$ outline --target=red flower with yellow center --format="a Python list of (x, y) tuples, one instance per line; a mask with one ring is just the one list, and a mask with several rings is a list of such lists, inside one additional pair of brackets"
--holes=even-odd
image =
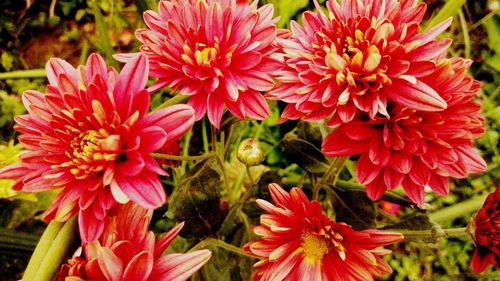
[[(270, 73), (282, 66), (274, 55), (277, 48), (273, 43), (279, 31), (274, 24), (279, 20), (273, 17), (274, 10), (271, 4), (257, 8), (257, 0), (250, 4), (246, 1), (226, 0), (170, 0), (158, 2), (158, 12), (150, 11), (145, 12), (144, 19), (148, 28), (136, 31), (137, 38), (142, 42), (141, 51), (148, 56), (151, 66), (150, 76), (159, 79), (150, 90), (155, 90), (165, 87), (170, 87), (189, 97), (188, 103), (195, 109), (197, 121), (206, 114), (213, 125), (219, 127), (225, 107), (241, 120), (247, 117), (262, 120), (269, 115), (269, 106), (260, 92), (270, 90), (274, 84)], [(122, 56), (126, 61), (126, 56)]]
[(355, 231), (348, 225), (344, 223), (337, 223), (323, 214), (320, 204), (316, 201), (309, 201), (305, 194), (299, 188), (294, 188), (288, 193), (276, 184), (270, 184), (269, 189), (275, 205), (260, 199), (256, 202), (266, 213), (261, 216), (261, 225), (254, 227), (254, 232), (263, 237), (244, 246), (245, 250), (261, 258), (255, 265), (257, 269), (252, 280), (261, 281), (278, 281), (285, 280), (289, 281), (310, 280), (322, 281), (347, 280), (372, 280), (393, 271), (381, 257), (391, 252), (379, 247), (397, 242), (403, 238), (401, 234), (372, 230)]
[(332, 124), (350, 122), (360, 112), (367, 113), (372, 119), (378, 114), (388, 116), (388, 102), (392, 101), (413, 109), (429, 111), (440, 111), (448, 106), (437, 90), (419, 78), (435, 68), (434, 60), (443, 56), (451, 40), (435, 40), (435, 37), (449, 26), (451, 19), (447, 20), (424, 33), (419, 32), (419, 25), (425, 13), (425, 4), (417, 4), (417, 1), (379, 0), (360, 1), (356, 0), (344, 0), (339, 3), (335, 0), (331, 0), (326, 3), (330, 16), (325, 15), (316, 0), (316, 12), (305, 11), (302, 20), (302, 26), (292, 20), (290, 38), (279, 41), (283, 54), (285, 69), (274, 72), (278, 81), (275, 88), (268, 93), (270, 97), (289, 103), (282, 115), (284, 119), (303, 119), (311, 121), (321, 120), (333, 115)]
[(473, 141), (484, 133), (484, 119), (481, 113), (481, 106), (472, 100), (480, 87), (480, 83), (469, 76), (466, 71), (472, 62), (460, 58), (442, 59), (437, 63), (435, 71), (419, 78), (426, 83), (438, 89), (449, 106), (445, 110), (438, 112), (419, 111), (391, 102), (388, 107), (389, 116), (377, 115), (373, 119), (362, 115), (350, 122), (341, 125), (323, 140), (322, 149), (327, 156), (345, 156), (359, 155), (356, 169), (357, 181), (366, 186), (368, 196), (374, 200), (379, 199), (387, 189), (393, 189), (401, 185), (411, 200), (418, 204), (424, 203), (424, 188), (429, 187), (439, 195), (445, 195), (449, 192), (448, 177), (465, 178), (471, 173), (479, 173), (485, 171), (486, 163), (473, 147)]
[(19, 140), (28, 152), (20, 156), (21, 163), (0, 169), (0, 178), (17, 179), (14, 188), (29, 192), (36, 192), (61, 188), (53, 204), (45, 213), (44, 219), (64, 221), (78, 212), (80, 231), (83, 241), (93, 241), (102, 231), (107, 211), (118, 203), (124, 203), (131, 199), (146, 208), (158, 208), (166, 201), (166, 195), (158, 175), (167, 175), (150, 155), (164, 146), (171, 145), (194, 124), (194, 110), (186, 105), (177, 105), (159, 110), (148, 114), (150, 103), (150, 93), (144, 89), (148, 76), (148, 63), (145, 55), (135, 55), (124, 67), (120, 73), (106, 66), (100, 55), (92, 54), (85, 65), (76, 69), (62, 59), (52, 59), (47, 63), (46, 70), (49, 82), (46, 95), (36, 91), (26, 91), (23, 95), (23, 102), (29, 114), (15, 117), (16, 129), (21, 134)]

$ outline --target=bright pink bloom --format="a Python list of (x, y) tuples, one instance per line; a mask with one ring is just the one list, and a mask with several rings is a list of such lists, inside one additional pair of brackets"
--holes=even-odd
[(144, 89), (148, 76), (148, 61), (144, 55), (136, 55), (124, 67), (119, 75), (113, 68), (107, 68), (103, 59), (98, 55), (92, 54), (85, 65), (76, 69), (61, 59), (52, 59), (45, 65), (49, 82), (47, 94), (29, 90), (23, 94), (23, 102), (29, 114), (16, 117), (16, 130), (21, 133), (19, 140), (28, 152), (20, 157), (21, 163), (0, 170), (0, 178), (18, 179), (13, 188), (29, 192), (36, 192), (62, 188), (53, 205), (46, 211), (44, 220), (64, 221), (78, 212), (81, 236), (84, 241), (93, 241), (103, 230), (102, 222), (108, 210), (118, 202), (122, 203), (132, 200), (146, 208), (157, 208), (165, 202), (166, 196), (158, 175), (167, 175), (149, 154), (175, 141), (192, 126), (194, 119), (193, 109), (186, 105), (177, 105), (147, 114), (150, 104), (150, 94)]
[(343, 0), (339, 3), (335, 0), (329, 0), (326, 5), (330, 16), (325, 15), (316, 0), (316, 12), (306, 11), (302, 18), (302, 27), (297, 22), (291, 21), (291, 38), (281, 41), (285, 69), (275, 72), (278, 82), (276, 86), (269, 94), (273, 98), (289, 103), (282, 115), (283, 119), (297, 119), (302, 118), (309, 121), (315, 121), (327, 118), (333, 114), (330, 125), (352, 121), (359, 112), (368, 113), (369, 118), (374, 118), (378, 114), (389, 116), (388, 102), (392, 101), (412, 109), (430, 111), (439, 111), (447, 107), (437, 88), (433, 88), (420, 78), (435, 69), (434, 59), (443, 57), (451, 39), (435, 40), (436, 37), (450, 25), (451, 19), (442, 22), (425, 33), (419, 32), (419, 26), (426, 9), (426, 5), (415, 0)]
[(153, 91), (167, 86), (180, 91), (180, 94), (189, 96), (189, 104), (195, 109), (197, 121), (207, 113), (209, 120), (214, 126), (219, 127), (225, 106), (238, 118), (243, 119), (247, 116), (259, 120), (265, 119), (270, 112), (266, 99), (258, 92), (270, 90), (275, 85), (269, 73), (282, 66), (273, 55), (277, 49), (273, 44), (278, 32), (275, 23), (279, 20), (273, 17), (274, 9), (270, 4), (257, 9), (258, 0), (249, 5), (248, 1), (224, 0), (172, 0), (159, 2), (158, 12), (148, 11), (144, 14), (144, 19), (149, 29), (139, 29), (136, 34), (142, 44), (141, 51), (148, 56), (150, 63), (150, 76), (160, 78), (150, 90)]
[(386, 201), (381, 201), (380, 204), (381, 209), (384, 210), (387, 214), (394, 215), (398, 213), (401, 209), (401, 206), (397, 204)]
[(401, 105), (390, 103), (388, 109), (389, 117), (379, 115), (372, 119), (360, 117), (340, 126), (323, 141), (323, 151), (330, 156), (343, 156), (360, 155), (357, 165), (357, 180), (366, 186), (368, 196), (374, 200), (379, 199), (388, 188), (393, 189), (401, 185), (411, 200), (418, 204), (424, 203), (424, 187), (429, 187), (440, 196), (449, 193), (448, 177), (465, 178), (470, 173), (479, 173), (485, 171), (486, 163), (474, 149), (472, 141), (484, 132), (484, 121), (480, 105), (471, 100), (480, 88), (480, 83), (469, 76), (466, 71), (472, 62), (458, 58), (438, 61), (435, 71), (419, 79), (439, 92), (448, 105), (447, 109), (440, 112), (417, 111)]
[(210, 259), (212, 253), (208, 250), (201, 250), (183, 254), (176, 253), (163, 256), (162, 255), (183, 227), (183, 223), (176, 226), (156, 242), (154, 233), (147, 230), (154, 212), (150, 209), (145, 209), (132, 202), (118, 207), (117, 216), (110, 217), (106, 220), (104, 233), (98, 239), (84, 246), (84, 257), (79, 257), (69, 260), (67, 264), (63, 265), (59, 273), (58, 281), (68, 280), (131, 281), (154, 281), (171, 280), (179, 281), (186, 280)]
[(482, 207), (473, 218), (471, 222), (470, 229), (476, 243), (476, 247), (472, 259), (472, 269), (476, 272), (483, 272), (486, 268), (488, 264), (491, 264), (500, 270), (500, 186), (497, 186), (496, 190), (488, 195)]
[(301, 189), (294, 188), (288, 193), (276, 184), (270, 184), (269, 189), (275, 205), (258, 198), (257, 203), (266, 213), (260, 217), (261, 225), (254, 228), (255, 233), (263, 237), (259, 240), (250, 242), (244, 246), (245, 250), (263, 259), (255, 264), (256, 271), (252, 280), (259, 281), (299, 281), (303, 280), (318, 281), (357, 280), (372, 280), (393, 271), (381, 257), (391, 252), (380, 247), (400, 241), (404, 237), (400, 234), (373, 230), (356, 231), (344, 223), (337, 223), (323, 214), (320, 204), (316, 201), (310, 202)]

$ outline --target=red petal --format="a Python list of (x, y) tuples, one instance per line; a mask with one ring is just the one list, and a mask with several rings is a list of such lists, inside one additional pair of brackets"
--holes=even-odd
[(155, 262), (153, 271), (148, 281), (159, 281), (163, 280), (176, 281), (182, 281), (186, 280), (209, 260), (211, 256), (211, 252), (208, 250), (201, 250), (184, 254), (172, 254), (162, 257)]
[(241, 100), (244, 106), (245, 110), (245, 114), (250, 118), (258, 120), (262, 120), (268, 117), (270, 111), (269, 106), (266, 100), (260, 93), (250, 90), (243, 93)]
[(210, 94), (209, 93), (207, 104), (207, 114), (211, 124), (213, 125), (218, 129), (220, 128), (220, 124), (222, 117), (222, 116), (224, 109), (224, 102), (214, 93)]
[(430, 111), (440, 111), (447, 108), (447, 105), (443, 98), (433, 89), (426, 84), (417, 79), (416, 85), (405, 80), (399, 79), (394, 79), (390, 89), (387, 90), (387, 94), (389, 98), (401, 104), (417, 110)]
[(139, 177), (129, 177), (119, 174), (116, 175), (114, 180), (111, 185), (115, 184), (133, 201), (137, 203), (144, 208), (153, 209), (160, 207), (166, 201), (166, 195), (162, 185), (156, 174), (145, 170)]
[(155, 246), (155, 250), (154, 257), (155, 259), (159, 258), (177, 236), (178, 234), (182, 229), (184, 225), (184, 222), (180, 223), (170, 230), (156, 242)]
[(126, 280), (143, 281), (147, 280), (153, 268), (153, 258), (152, 254), (147, 252), (148, 251), (143, 251), (135, 256), (128, 264), (124, 272), (123, 276), (121, 280)]

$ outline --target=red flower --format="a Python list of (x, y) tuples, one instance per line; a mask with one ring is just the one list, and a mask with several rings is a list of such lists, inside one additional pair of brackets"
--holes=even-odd
[(257, 269), (252, 280), (265, 281), (278, 281), (285, 280), (289, 281), (310, 280), (323, 281), (346, 280), (372, 280), (393, 271), (381, 257), (391, 251), (379, 247), (394, 243), (404, 238), (401, 234), (372, 230), (354, 231), (350, 226), (343, 223), (337, 223), (323, 214), (320, 205), (317, 201), (310, 202), (303, 192), (297, 188), (293, 188), (289, 194), (276, 184), (270, 184), (269, 189), (275, 205), (258, 198), (257, 204), (267, 213), (261, 216), (261, 225), (255, 227), (254, 232), (263, 237), (259, 240), (250, 242), (244, 246), (245, 250), (263, 259), (254, 265)]
[(451, 41), (450, 39), (437, 40), (433, 39), (450, 25), (451, 19), (442, 22), (425, 33), (419, 32), (419, 25), (425, 13), (426, 5), (417, 1), (403, 0), (365, 0), (344, 0), (339, 3), (335, 0), (329, 0), (326, 5), (330, 16), (325, 15), (316, 0), (317, 12), (306, 11), (302, 18), (302, 26), (295, 22), (291, 21), (291, 38), (279, 41), (283, 51), (285, 69), (276, 72), (277, 86), (268, 94), (274, 98), (289, 103), (282, 115), (284, 119), (304, 119), (310, 121), (322, 120), (333, 114), (332, 124), (338, 122), (350, 122), (360, 112), (367, 113), (370, 118), (374, 118), (378, 114), (389, 116), (388, 102), (392, 101), (412, 109), (430, 111), (439, 111), (447, 107), (437, 88), (433, 88), (420, 78), (434, 69), (434, 60), (443, 56)]
[(201, 250), (183, 254), (174, 254), (162, 255), (182, 228), (183, 224), (177, 225), (156, 242), (154, 233), (148, 230), (152, 215), (152, 210), (142, 208), (134, 203), (119, 206), (117, 216), (109, 217), (106, 221), (104, 233), (98, 239), (84, 246), (85, 252), (85, 257), (79, 257), (69, 260), (67, 264), (63, 265), (59, 273), (58, 280), (84, 280), (115, 281), (119, 280), (132, 281), (174, 280), (179, 281), (186, 280), (210, 259), (211, 254), (210, 250)]
[(483, 119), (480, 105), (471, 100), (480, 87), (480, 83), (467, 75), (467, 69), (472, 62), (457, 58), (442, 60), (437, 63), (435, 71), (418, 79), (438, 90), (449, 107), (441, 112), (418, 111), (399, 104), (390, 103), (388, 109), (389, 117), (379, 115), (372, 119), (360, 117), (339, 127), (323, 141), (323, 151), (330, 156), (341, 156), (360, 155), (357, 165), (357, 180), (366, 186), (368, 196), (374, 200), (379, 199), (388, 188), (393, 189), (401, 185), (411, 200), (418, 204), (424, 203), (424, 187), (429, 187), (441, 196), (449, 193), (448, 177), (464, 178), (470, 173), (480, 173), (486, 169), (486, 163), (473, 148), (472, 141), (484, 132)]
[(476, 243), (476, 247), (472, 259), (472, 269), (476, 272), (483, 272), (486, 268), (488, 264), (492, 264), (498, 269), (500, 269), (500, 198), (500, 186), (497, 186), (496, 190), (488, 195), (482, 207), (473, 218), (471, 224), (471, 228), (474, 239)]
[(87, 64), (76, 69), (63, 60), (53, 58), (47, 63), (46, 70), (49, 82), (47, 94), (27, 90), (23, 95), (23, 102), (29, 114), (16, 117), (16, 129), (21, 133), (19, 140), (28, 151), (20, 157), (21, 163), (0, 170), (0, 178), (18, 179), (13, 187), (28, 192), (36, 192), (62, 188), (53, 205), (45, 212), (44, 220), (64, 221), (78, 212), (81, 236), (84, 241), (92, 241), (101, 234), (107, 211), (118, 202), (122, 203), (132, 200), (146, 208), (157, 208), (165, 202), (166, 196), (158, 175), (167, 175), (150, 155), (165, 145), (173, 143), (192, 126), (194, 119), (193, 109), (186, 105), (177, 105), (148, 114), (151, 95), (144, 89), (147, 80), (148, 64), (145, 55), (136, 55), (124, 67), (119, 75), (113, 68), (107, 68), (103, 59), (94, 53), (88, 59)]
[(158, 12), (148, 11), (144, 14), (144, 19), (149, 29), (139, 29), (136, 34), (142, 44), (141, 51), (147, 55), (151, 64), (150, 76), (160, 78), (150, 90), (154, 90), (168, 86), (180, 90), (180, 94), (189, 96), (189, 104), (195, 109), (197, 121), (207, 113), (209, 120), (214, 126), (219, 127), (225, 106), (236, 116), (241, 119), (248, 117), (261, 120), (268, 116), (269, 108), (265, 98), (258, 92), (270, 90), (274, 84), (269, 73), (282, 66), (273, 56), (276, 49), (273, 44), (278, 32), (275, 23), (279, 20), (273, 17), (273, 6), (269, 4), (257, 9), (257, 0), (249, 6), (248, 1), (222, 0), (173, 0), (159, 2)]

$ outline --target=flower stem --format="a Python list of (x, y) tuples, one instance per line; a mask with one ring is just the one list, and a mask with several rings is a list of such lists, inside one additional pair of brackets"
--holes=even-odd
[(203, 160), (214, 156), (215, 155), (214, 153), (210, 153), (201, 155), (193, 156), (188, 156), (172, 155), (157, 153), (152, 153), (151, 156), (155, 158), (170, 160), (177, 161), (194, 161)]
[(487, 194), (483, 195), (477, 196), (465, 201), (463, 201), (446, 208), (437, 211), (429, 214), (429, 218), (437, 223), (441, 223), (446, 221), (450, 221), (458, 217), (460, 217), (466, 214), (469, 214), (481, 208), (485, 200), (486, 200)]
[(177, 94), (164, 102), (158, 106), (153, 110), (156, 110), (161, 109), (166, 107), (181, 103), (188, 97), (180, 94)]
[[(189, 156), (189, 149), (190, 143), (193, 133), (193, 131), (191, 127), (186, 134), (184, 140), (184, 145), (182, 151), (182, 156), (185, 157)], [(183, 173), (184, 175), (186, 168), (186, 163), (184, 160), (181, 164), (182, 175)]]
[(444, 238), (462, 236), (467, 235), (465, 227), (461, 228), (446, 229), (442, 229), (438, 226), (431, 229), (425, 230), (390, 230), (403, 234), (406, 240), (427, 239), (437, 240), (439, 238), (446, 237)]
[(58, 233), (43, 260), (36, 274), (34, 281), (49, 281), (53, 280), (65, 258), (76, 236), (78, 223), (77, 222), (77, 216), (74, 216), (67, 221)]
[(330, 181), (331, 181), (334, 186), (337, 180), (338, 176), (342, 170), (342, 169), (347, 158), (343, 157), (336, 157), (332, 159), (332, 161), (329, 167), (321, 179), (319, 183), (313, 185), (313, 200), (317, 200), (319, 193), (320, 189), (322, 188), (324, 184)]
[(56, 221), (51, 221), (48, 225), (41, 237), (28, 264), (23, 276), (22, 281), (31, 281), (35, 279), (38, 270), (43, 261), (46, 254), (52, 244), (58, 233), (60, 231), (64, 224)]
[(208, 142), (207, 129), (206, 118), (203, 118), (202, 121), (202, 135), (203, 145), (205, 153), (208, 153), (209, 151), (209, 146)]
[(189, 252), (191, 252), (211, 245), (214, 246), (218, 247), (237, 254), (243, 256), (251, 258), (257, 258), (257, 257), (251, 254), (246, 252), (242, 249), (233, 245), (227, 243), (221, 240), (216, 239), (212, 238), (205, 238), (207, 239), (203, 240), (192, 248)]
[(254, 185), (254, 183), (251, 173), (249, 166), (245, 165), (247, 175), (249, 179), (250, 183), (250, 189), (252, 189)]
[(44, 78), (46, 77), (46, 73), (44, 69), (33, 69), (31, 70), (20, 70), (8, 72), (0, 73), (0, 80), (9, 79), (33, 78)]

